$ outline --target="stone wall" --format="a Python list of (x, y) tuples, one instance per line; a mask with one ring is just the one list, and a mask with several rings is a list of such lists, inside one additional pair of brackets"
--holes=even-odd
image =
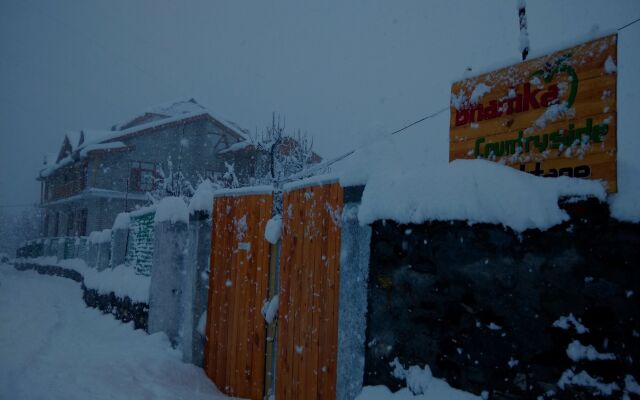
[(149, 299), (149, 334), (161, 331), (166, 333), (173, 345), (178, 345), (180, 338), (181, 322), (183, 318), (182, 302), (186, 267), (188, 235), (188, 224), (180, 221), (173, 223), (166, 221), (156, 223), (154, 227), (154, 237), (155, 237)]
[(57, 266), (51, 265), (43, 265), (24, 262), (22, 263), (15, 263), (14, 266), (17, 270), (21, 271), (34, 270), (42, 275), (48, 275), (61, 277), (66, 278), (73, 280), (77, 282), (82, 282), (83, 278), (81, 274), (77, 271)]
[(201, 330), (206, 324), (206, 316), (208, 293), (210, 264), (212, 226), (208, 213), (200, 211), (191, 215), (188, 228), (189, 236), (185, 273), (182, 290), (182, 299), (181, 344), (183, 355), (183, 361), (202, 366), (204, 359), (204, 352), (205, 340)]
[[(484, 224), (470, 225), (465, 222), (430, 222), (420, 225), (401, 225), (387, 221), (374, 222), (371, 242), (365, 385), (384, 384), (395, 390), (404, 384), (392, 377), (390, 363), (396, 356), (404, 365), (429, 364), (435, 377), (445, 378), (452, 386), (478, 394), (487, 389), (493, 399), (542, 398), (573, 399), (590, 398), (597, 389), (572, 386), (561, 389), (556, 385), (564, 372), (573, 367), (578, 374), (582, 370), (606, 383), (614, 382), (622, 389), (627, 374), (640, 378), (640, 295), (640, 271), (638, 260), (640, 241), (640, 225), (619, 222), (610, 218), (607, 205), (591, 201), (562, 205), (571, 214), (571, 220), (544, 232), (531, 230), (519, 235), (501, 226)], [(601, 353), (613, 353), (616, 359), (604, 361), (574, 361), (567, 356), (568, 345), (576, 340), (585, 345), (591, 345)], [(569, 329), (554, 328), (554, 322), (572, 315), (590, 331), (580, 334), (570, 322)]]
[(365, 345), (367, 298), (367, 284), (369, 264), (369, 246), (371, 235), (371, 228), (367, 225), (361, 226), (357, 218), (358, 205), (354, 203), (347, 203), (344, 207), (341, 224), (339, 302), (338, 317), (338, 350), (336, 400), (351, 400), (361, 392), (365, 361), (364, 353)]

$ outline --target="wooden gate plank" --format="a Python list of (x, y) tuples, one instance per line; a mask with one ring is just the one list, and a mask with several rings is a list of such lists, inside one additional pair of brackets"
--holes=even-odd
[(215, 295), (218, 300), (217, 307), (212, 309), (212, 312), (217, 312), (216, 318), (217, 326), (217, 330), (216, 335), (211, 337), (212, 343), (214, 343), (215, 365), (215, 381), (218, 385), (225, 382), (224, 367), (225, 363), (227, 322), (225, 318), (227, 314), (226, 309), (228, 303), (227, 294), (224, 288), (224, 283), (227, 278), (228, 271), (226, 264), (223, 259), (223, 255), (226, 248), (226, 242), (228, 237), (225, 214), (228, 206), (229, 208), (229, 199), (223, 198), (215, 201), (220, 203), (221, 213), (216, 216), (216, 224), (220, 241), (220, 245), (214, 246), (216, 257), (215, 261), (209, 267), (213, 269), (215, 280)]
[(278, 350), (276, 386), (277, 399), (334, 399), (336, 393), (337, 333), (337, 320), (340, 238), (339, 218), (342, 210), (342, 190), (338, 183), (309, 188), (293, 190), (284, 194), (284, 209), (280, 283), (280, 306), (278, 328)]
[(292, 308), (289, 314), (291, 329), (292, 327), (290, 349), (290, 391), (292, 400), (300, 398), (298, 393), (299, 379), (297, 375), (298, 369), (298, 360), (296, 347), (298, 343), (301, 324), (300, 316), (301, 312), (300, 302), (301, 288), (302, 285), (301, 280), (304, 252), (304, 226), (303, 219), (304, 211), (303, 192), (298, 192), (295, 197), (296, 203), (294, 204), (295, 244), (295, 263), (292, 269), (291, 292), (292, 296), (290, 300)]
[[(266, 325), (260, 311), (267, 292), (270, 248), (264, 238), (264, 229), (271, 213), (273, 203), (272, 194), (264, 195), (229, 196), (217, 197), (214, 203), (210, 281), (208, 302), (207, 327), (207, 339), (205, 351), (206, 371), (220, 390), (227, 394), (261, 400), (264, 394), (264, 366)], [(241, 223), (245, 216), (246, 225)]]
[(312, 312), (309, 301), (313, 288), (311, 287), (310, 276), (313, 272), (313, 251), (315, 231), (315, 218), (316, 210), (313, 204), (313, 193), (312, 188), (306, 188), (303, 193), (303, 207), (304, 212), (303, 235), (303, 257), (299, 275), (301, 292), (300, 291), (299, 302), (300, 307), (299, 314), (300, 325), (297, 331), (296, 352), (296, 356), (297, 366), (295, 372), (298, 382), (297, 392), (299, 398), (309, 398), (308, 387), (306, 381), (306, 373), (305, 369), (309, 368), (307, 353), (310, 353), (310, 347), (308, 343)]
[[(252, 375), (252, 398), (258, 398), (264, 391), (264, 383), (256, 377), (265, 377), (265, 361), (264, 356), (266, 353), (266, 329), (262, 329), (265, 322), (262, 317), (261, 308), (262, 302), (267, 299), (270, 273), (269, 269), (271, 264), (269, 255), (270, 247), (269, 243), (260, 238), (256, 239), (258, 245), (258, 251), (256, 255), (258, 260), (256, 272), (255, 295), (255, 300), (253, 309), (252, 332), (253, 330), (251, 367)], [(271, 201), (261, 198), (260, 202), (259, 227), (257, 235), (263, 235), (266, 227), (267, 221), (271, 218), (273, 205)], [(260, 304), (260, 308), (256, 307)]]
[[(277, 399), (286, 399), (286, 389), (285, 385), (281, 380), (286, 379), (287, 373), (287, 364), (288, 350), (286, 341), (281, 340), (282, 336), (278, 332), (287, 332), (289, 328), (288, 317), (288, 313), (290, 308), (288, 299), (290, 298), (289, 279), (291, 275), (290, 270), (291, 244), (290, 240), (281, 240), (279, 297), (278, 320), (277, 332), (278, 338), (278, 346), (276, 350), (277, 357), (276, 372), (276, 383), (275, 390)], [(286, 238), (291, 236), (291, 218), (288, 211), (290, 193), (283, 194), (283, 213), (282, 218), (283, 222), (282, 237)]]
[(337, 378), (337, 352), (338, 330), (339, 280), (340, 240), (340, 220), (342, 212), (343, 191), (339, 185), (332, 185), (330, 189), (331, 193), (331, 201), (332, 213), (328, 222), (329, 228), (329, 240), (332, 240), (334, 249), (331, 256), (330, 268), (328, 270), (329, 276), (331, 280), (330, 286), (332, 290), (329, 295), (331, 307), (331, 328), (329, 332), (330, 345), (328, 347), (328, 387), (331, 392), (331, 398), (335, 398)]
[[(314, 214), (313, 221), (314, 225), (313, 268), (310, 282), (311, 302), (310, 300), (312, 314), (310, 323), (311, 329), (309, 348), (310, 355), (306, 372), (306, 380), (309, 392), (309, 398), (318, 398), (318, 380), (319, 340), (321, 292), (322, 294), (321, 283), (325, 268), (322, 261), (322, 248), (325, 241), (324, 230), (324, 218), (322, 218), (322, 214), (318, 212)], [(314, 201), (321, 205), (325, 202), (325, 194), (321, 187), (313, 187)]]

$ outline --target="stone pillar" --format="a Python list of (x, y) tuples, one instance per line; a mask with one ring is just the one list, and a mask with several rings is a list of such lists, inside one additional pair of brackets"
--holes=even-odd
[(82, 237), (78, 239), (76, 249), (76, 257), (81, 259), (85, 261), (85, 263), (86, 263), (88, 259), (87, 254), (87, 241), (86, 237)]
[(99, 251), (99, 247), (97, 244), (93, 243), (89, 240), (87, 240), (86, 249), (87, 247), (86, 253), (86, 257), (85, 261), (89, 267), (93, 268), (97, 268), (98, 266)]
[(57, 246), (56, 257), (60, 260), (64, 259), (65, 247), (66, 241), (66, 237), (60, 237), (58, 238), (57, 239)]
[[(362, 192), (362, 188), (345, 188), (345, 204), (342, 215), (341, 236), (340, 277), (338, 336), (338, 352), (336, 398), (340, 400), (349, 400), (355, 398), (361, 391), (363, 382), (365, 363), (365, 354), (367, 299), (367, 286), (369, 270), (369, 263), (371, 232), (370, 226), (361, 226), (357, 218), (360, 196)], [(352, 198), (354, 190), (357, 196)]]
[(109, 268), (110, 264), (111, 248), (111, 241), (104, 241), (96, 244), (98, 250), (97, 251), (96, 268), (100, 271)]
[(164, 331), (175, 346), (180, 339), (181, 307), (181, 301), (186, 269), (186, 254), (188, 238), (188, 224), (181, 221), (173, 223), (169, 221), (155, 222), (154, 229), (154, 242), (153, 263), (151, 274), (148, 329), (150, 334), (155, 332)]
[(203, 211), (195, 211), (190, 217), (186, 264), (186, 269), (183, 283), (182, 316), (182, 341), (183, 361), (200, 366), (203, 364), (205, 339), (204, 334), (204, 329), (206, 322), (206, 315), (208, 295), (208, 278), (211, 248), (211, 221), (207, 212)]
[(112, 229), (111, 254), (110, 265), (112, 269), (122, 264), (124, 264), (126, 256), (127, 244), (129, 231), (127, 227), (127, 229)]

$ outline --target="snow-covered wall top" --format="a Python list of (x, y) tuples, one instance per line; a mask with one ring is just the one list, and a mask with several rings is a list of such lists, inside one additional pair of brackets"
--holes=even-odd
[(359, 215), (360, 222), (367, 224), (382, 219), (391, 219), (401, 223), (421, 223), (428, 220), (465, 220), (471, 223), (492, 223), (507, 226), (519, 232), (535, 228), (543, 230), (566, 220), (570, 217), (558, 205), (559, 198), (569, 196), (592, 196), (604, 201), (607, 196), (601, 182), (575, 179), (564, 177), (553, 179), (538, 177), (505, 167), (499, 164), (483, 160), (456, 160), (433, 173), (427, 173), (420, 169), (405, 170), (391, 169), (376, 174), (370, 177), (364, 190)]
[(188, 207), (189, 214), (199, 211), (205, 211), (210, 214), (212, 209), (213, 200), (215, 188), (211, 181), (208, 178), (198, 185), (194, 194), (190, 200)]
[(142, 207), (134, 211), (129, 212), (128, 214), (129, 214), (131, 218), (138, 217), (147, 214), (152, 213), (156, 211), (156, 205), (149, 205), (151, 206)]
[(97, 244), (109, 242), (111, 241), (111, 229), (106, 229), (104, 230), (91, 232), (88, 237), (88, 242), (92, 244)]
[(214, 191), (214, 197), (219, 197), (242, 196), (249, 195), (270, 194), (274, 192), (274, 187), (270, 185), (263, 185), (259, 186), (255, 186), (230, 189), (222, 189)]
[(149, 295), (150, 277), (137, 274), (133, 268), (123, 265), (101, 271), (88, 267), (84, 260), (76, 258), (77, 259), (59, 260), (52, 263), (51, 260), (47, 260), (49, 263), (43, 265), (56, 265), (65, 268), (74, 270), (80, 273), (83, 277), (85, 286), (89, 289), (94, 289), (103, 294), (107, 294), (113, 291), (116, 296), (123, 298), (128, 296), (135, 302), (149, 303)]
[(333, 183), (339, 181), (339, 176), (335, 174), (325, 174), (314, 176), (304, 179), (287, 183), (282, 186), (285, 191), (290, 191), (312, 186), (316, 186), (321, 185)]
[(129, 229), (131, 218), (130, 213), (119, 213), (116, 217), (116, 218), (112, 227), (113, 230), (120, 230)]
[(189, 212), (187, 206), (182, 198), (176, 197), (164, 197), (157, 205), (154, 219), (154, 223), (158, 223), (168, 221), (172, 223), (181, 222), (188, 223), (189, 219)]

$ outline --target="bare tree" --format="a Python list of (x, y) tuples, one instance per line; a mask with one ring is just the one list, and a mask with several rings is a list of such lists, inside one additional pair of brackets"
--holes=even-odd
[[(316, 161), (317, 156), (313, 151), (313, 139), (299, 130), (293, 133), (286, 132), (284, 119), (274, 113), (273, 112), (271, 125), (266, 127), (260, 134), (256, 132), (251, 139), (258, 151), (268, 155), (268, 174), (271, 181), (279, 181), (291, 175), (302, 171)], [(266, 175), (265, 170), (262, 175)]]
[(17, 210), (0, 209), (0, 252), (5, 252), (10, 256), (15, 256), (16, 251), (24, 241), (35, 239), (39, 237), (41, 232), (42, 216), (42, 210), (34, 205)]
[(194, 195), (195, 190), (192, 184), (185, 176), (180, 168), (175, 169), (170, 155), (166, 161), (166, 166), (158, 165), (154, 179), (153, 190), (149, 193), (156, 199), (161, 199), (168, 196), (179, 197), (186, 199)]

